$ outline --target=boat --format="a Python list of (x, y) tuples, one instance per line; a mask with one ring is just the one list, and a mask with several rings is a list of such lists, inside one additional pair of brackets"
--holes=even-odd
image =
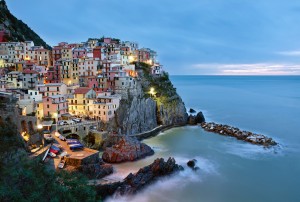
[(51, 152), (50, 152), (47, 154), (53, 158), (56, 157), (56, 154)]
[(60, 151), (57, 150), (53, 150), (55, 149), (50, 148), (49, 152), (56, 154)]
[(51, 134), (46, 133), (45, 135), (44, 133), (44, 140), (45, 138), (46, 142), (50, 142), (49, 143), (54, 141), (54, 139), (51, 135)]
[(60, 135), (59, 138), (60, 140), (65, 141), (66, 141), (66, 138), (64, 136)]
[(80, 144), (70, 144), (69, 147), (71, 150), (79, 150), (84, 148), (84, 146), (83, 145), (79, 143)]
[(66, 141), (68, 145), (73, 144), (80, 144), (80, 141), (77, 139), (66, 139)]
[(55, 145), (52, 145), (50, 148), (50, 149), (55, 150), (59, 152), (60, 150), (60, 148)]
[(68, 155), (69, 154), (65, 151), (63, 152), (58, 156), (63, 157)]
[(57, 167), (61, 169), (63, 169), (65, 165), (65, 161), (63, 157)]
[(49, 152), (50, 148), (48, 148), (42, 160), (42, 162), (44, 162)]

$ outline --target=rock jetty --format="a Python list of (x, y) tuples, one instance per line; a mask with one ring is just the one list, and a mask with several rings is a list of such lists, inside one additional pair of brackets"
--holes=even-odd
[(207, 131), (217, 133), (221, 135), (229, 136), (234, 137), (240, 140), (243, 140), (250, 143), (259, 145), (268, 146), (272, 146), (277, 145), (277, 141), (276, 143), (273, 139), (260, 134), (256, 134), (248, 131), (242, 131), (238, 128), (226, 125), (219, 124), (213, 123), (215, 122), (207, 123), (205, 122), (201, 124), (201, 126), (202, 128)]
[(117, 195), (128, 195), (133, 194), (143, 188), (147, 185), (154, 182), (160, 177), (164, 176), (169, 175), (178, 171), (183, 170), (183, 167), (177, 164), (174, 158), (170, 157), (166, 161), (162, 158), (158, 158), (151, 164), (140, 169), (137, 173), (133, 174), (131, 173), (125, 178), (123, 182), (117, 182), (110, 184), (100, 185), (96, 186), (96, 190), (98, 194), (105, 198), (105, 197), (114, 193)]
[(132, 161), (151, 155), (155, 154), (154, 153), (153, 149), (144, 143), (142, 143), (135, 138), (126, 136), (122, 136), (124, 137), (121, 137), (117, 144), (116, 144), (111, 147), (107, 147), (103, 153), (102, 158), (105, 162), (112, 163), (118, 163), (128, 161)]

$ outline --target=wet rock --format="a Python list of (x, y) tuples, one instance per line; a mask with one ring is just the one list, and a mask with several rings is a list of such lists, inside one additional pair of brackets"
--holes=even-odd
[(196, 167), (193, 168), (194, 171), (196, 171), (200, 169), (200, 168), (196, 166)]
[(118, 163), (128, 161), (132, 161), (154, 154), (154, 153), (153, 149), (144, 143), (142, 143), (135, 138), (126, 136), (122, 136), (124, 137), (121, 137), (117, 144), (116, 144), (111, 147), (107, 147), (103, 153), (102, 158), (105, 162), (112, 163)]
[(169, 175), (179, 171), (183, 170), (183, 167), (177, 164), (176, 163), (175, 159), (170, 157), (166, 162), (163, 158), (158, 158), (151, 164), (142, 168), (135, 174), (131, 173), (121, 182), (109, 183), (110, 184), (97, 185), (96, 188), (97, 194), (101, 195), (103, 199), (107, 196), (115, 194), (116, 195), (128, 195), (133, 194), (142, 189), (148, 185), (154, 182), (161, 177)]
[(194, 158), (193, 160), (189, 160), (187, 163), (187, 166), (191, 167), (189, 168), (194, 168), (196, 164), (196, 160)]
[(195, 117), (196, 124), (205, 122), (205, 118), (202, 112), (198, 112), (200, 113), (197, 113), (196, 118)]
[(183, 167), (177, 164), (176, 163), (175, 159), (170, 157), (166, 162), (163, 158), (160, 158), (156, 159), (153, 163), (145, 167), (140, 169), (137, 173), (133, 174), (131, 173), (125, 178), (123, 183), (120, 187), (117, 192), (122, 195), (127, 194), (133, 194), (144, 187), (148, 184), (155, 181), (158, 177), (169, 175), (177, 171), (183, 170)]
[(190, 108), (189, 113), (196, 113), (196, 111), (194, 109)]
[(88, 164), (84, 164), (78, 167), (77, 169), (84, 174), (90, 179), (99, 179), (112, 173), (113, 173), (113, 169), (112, 165), (104, 163), (103, 161), (99, 159), (99, 161), (94, 163)]
[(242, 131), (239, 129), (238, 128), (226, 125), (218, 124), (212, 122), (210, 123), (203, 122), (201, 125), (202, 128), (207, 131), (217, 133), (222, 135), (234, 137), (240, 140), (241, 140), (254, 144), (266, 146), (272, 146), (277, 145), (277, 141), (276, 143), (273, 139), (260, 134), (256, 134), (248, 131)]
[(198, 112), (197, 115), (190, 115), (188, 118), (188, 124), (192, 125), (196, 125), (196, 124), (205, 122), (205, 118), (202, 112)]

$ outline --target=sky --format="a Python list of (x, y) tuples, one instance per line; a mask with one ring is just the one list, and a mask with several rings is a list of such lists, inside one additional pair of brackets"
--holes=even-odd
[(201, 0), (83, 0), (6, 0), (8, 7), (13, 14), (27, 24), (35, 31), (49, 44), (53, 46), (62, 41), (73, 42), (81, 42), (91, 38), (103, 36), (138, 42), (140, 47), (148, 47), (158, 52), (158, 59), (166, 71), (173, 75), (300, 75), (300, 0), (294, 0)]

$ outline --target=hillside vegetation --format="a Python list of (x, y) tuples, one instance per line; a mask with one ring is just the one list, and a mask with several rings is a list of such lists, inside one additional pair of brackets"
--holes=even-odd
[(96, 193), (93, 186), (87, 186), (87, 179), (81, 173), (63, 171), (57, 172), (41, 163), (39, 159), (29, 159), (25, 146), (13, 123), (12, 123), (5, 120), (0, 122), (0, 141), (2, 146), (0, 148), (0, 201), (48, 201), (100, 201), (96, 197)]
[(33, 31), (29, 26), (22, 21), (18, 19), (13, 15), (12, 15), (8, 9), (5, 1), (4, 0), (0, 0), (0, 25), (4, 26), (4, 28), (10, 32), (10, 36), (8, 37), (8, 41), (33, 41), (35, 45), (39, 46), (43, 46), (44, 48), (51, 49), (51, 48), (44, 40), (40, 38), (40, 36)]

